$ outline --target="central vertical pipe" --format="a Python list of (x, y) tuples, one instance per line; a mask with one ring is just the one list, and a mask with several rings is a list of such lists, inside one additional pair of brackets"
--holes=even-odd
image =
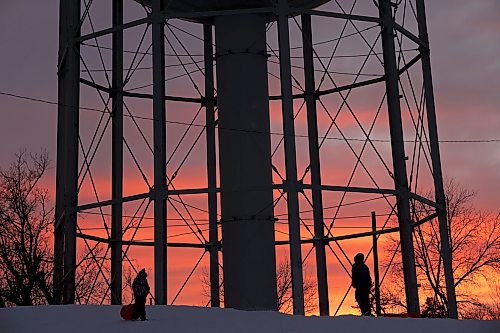
[(250, 15), (228, 15), (215, 18), (217, 65), (217, 72), (220, 178), (223, 248), (225, 307), (248, 310), (277, 310), (276, 276), (271, 153), (266, 47), (266, 15)]

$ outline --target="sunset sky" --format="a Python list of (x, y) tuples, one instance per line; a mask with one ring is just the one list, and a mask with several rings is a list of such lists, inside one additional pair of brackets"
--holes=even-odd
[[(500, 2), (496, 0), (427, 0), (427, 13), (440, 141), (481, 140), (494, 142), (469, 143), (443, 142), (440, 147), (444, 175), (477, 192), (476, 207), (489, 211), (498, 211), (500, 175), (500, 41)], [(33, 1), (27, 0), (0, 0), (0, 93), (15, 94), (57, 102), (58, 4), (56, 0)], [(57, 106), (12, 98), (0, 94), (0, 167), (6, 167), (20, 148), (26, 148), (30, 151), (48, 150), (54, 166), (43, 181), (54, 197), (55, 177)], [(323, 179), (327, 184), (345, 185), (352, 168), (352, 160), (336, 157), (350, 154), (346, 147), (341, 147), (330, 141), (325, 145), (335, 150), (335, 154), (322, 153)], [(169, 301), (174, 297), (177, 289), (201, 254), (200, 250), (170, 250), (169, 255), (170, 282)], [(204, 159), (189, 157), (175, 182), (179, 188), (205, 187)], [(93, 171), (94, 179), (101, 189), (101, 199), (109, 197), (111, 180), (109, 176), (109, 141), (96, 155), (96, 167)], [(330, 293), (333, 311), (349, 284), (340, 266), (332, 256), (329, 260)], [(373, 119), (373, 105), (377, 105), (379, 91), (375, 88), (364, 95), (353, 93), (352, 102), (364, 126)], [(146, 192), (147, 188), (129, 156), (125, 158), (126, 164), (125, 194)], [(132, 131), (133, 125), (129, 122), (126, 126), (132, 148), (144, 162), (146, 175), (151, 175), (151, 157), (138, 133)], [(372, 209), (382, 213), (387, 212), (387, 204), (358, 205), (339, 212), (339, 216), (368, 215)], [(88, 144), (100, 114), (82, 113), (82, 141)], [(194, 276), (190, 290), (179, 299), (180, 303), (201, 305), (199, 277)], [(372, 152), (365, 157), (383, 187), (391, 187), (391, 181)], [(199, 109), (171, 103), (171, 108), (185, 112), (168, 114), (167, 119), (175, 121), (189, 121)], [(318, 41), (338, 37), (337, 27), (320, 22), (315, 31)], [(188, 81), (170, 85), (169, 93), (187, 96), (197, 96)], [(272, 131), (281, 132), (280, 103), (270, 102)], [(343, 113), (338, 120), (350, 137), (360, 137), (352, 118)], [(168, 170), (173, 172), (201, 128), (195, 128), (188, 138), (190, 143), (182, 146)], [(103, 108), (97, 96), (86, 88), (82, 90), (82, 106)], [(128, 100), (128, 105), (136, 115), (149, 116), (150, 103)], [(298, 168), (300, 174), (307, 165), (307, 146), (298, 139)], [(370, 245), (370, 239), (345, 244), (350, 257)], [(90, 183), (83, 182), (80, 202), (91, 202), (95, 200)], [(147, 262), (153, 249), (131, 249), (131, 256)], [(374, 127), (374, 138), (387, 139), (387, 124)], [(297, 134), (306, 134), (305, 112), (297, 118)], [(169, 138), (174, 141), (182, 135), (183, 127), (170, 125)], [(198, 207), (207, 207), (203, 196), (192, 196), (186, 201)], [(94, 14), (97, 30), (108, 19), (105, 12)], [(136, 87), (151, 79), (148, 71), (135, 82), (131, 81), (129, 88)], [(368, 223), (370, 219), (366, 218), (355, 222), (338, 222), (338, 227), (355, 226)], [(193, 210), (193, 217), (200, 220), (201, 229), (206, 228), (206, 214)], [(329, 118), (323, 113), (319, 118), (320, 133), (329, 126)], [(387, 144), (376, 144), (387, 161), (391, 162)], [(356, 174), (355, 184), (368, 185), (367, 175)], [(138, 238), (145, 240), (153, 237), (146, 227), (140, 231)], [(327, 194), (324, 202), (336, 203), (340, 196), (336, 194)], [(186, 232), (186, 228), (173, 226), (169, 231), (170, 235)], [(91, 228), (100, 221), (87, 215), (86, 227)], [(269, 82), (271, 94), (276, 94), (279, 89), (272, 77)], [(148, 121), (139, 121), (148, 136), (151, 132)], [(360, 0), (360, 8), (373, 6), (372, 0)], [(125, 214), (133, 214), (138, 205), (125, 206)], [(193, 152), (194, 156), (203, 154), (204, 146), (197, 145)], [(185, 235), (171, 241), (193, 241), (193, 236)], [(353, 294), (341, 312), (353, 311), (349, 307), (353, 302)], [(94, 56), (89, 62), (93, 69), (101, 66)], [(293, 46), (300, 31), (291, 28)], [(367, 70), (380, 71), (376, 63), (367, 64)], [(282, 155), (278, 152), (273, 162), (282, 165)], [(281, 202), (275, 210), (276, 215), (283, 211), (285, 203)], [(324, 102), (329, 107), (338, 102), (332, 97)], [(358, 49), (353, 43), (345, 50), (356, 53)], [(340, 68), (351, 69), (352, 63), (339, 63)], [(353, 195), (346, 201), (353, 201), (367, 198)], [(134, 50), (138, 42), (126, 44), (126, 48)], [(195, 51), (202, 46), (186, 41)], [(103, 84), (105, 78), (100, 72), (95, 75)], [(421, 192), (430, 183), (423, 178)], [(287, 254), (278, 248), (277, 253), (281, 258)], [(101, 45), (110, 45), (109, 39), (103, 39)], [(331, 217), (335, 211), (325, 211), (325, 216)], [(273, 149), (280, 138), (272, 138)], [(136, 40), (142, 31), (133, 31)], [(379, 122), (388, 122), (385, 113)], [(276, 73), (276, 64), (268, 67)], [(313, 260), (306, 266), (313, 270)], [(204, 116), (195, 123), (203, 123)], [(302, 209), (308, 208), (301, 200)], [(176, 74), (167, 70), (167, 76)], [(304, 248), (303, 256), (310, 251)], [(152, 221), (146, 221), (146, 225), (152, 225)], [(325, 83), (325, 89), (332, 86)], [(146, 50), (149, 42), (141, 50)], [(306, 214), (302, 218), (312, 217)]]

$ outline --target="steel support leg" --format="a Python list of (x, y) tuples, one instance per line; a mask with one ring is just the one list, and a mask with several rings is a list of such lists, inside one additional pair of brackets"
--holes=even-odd
[(374, 273), (375, 295), (376, 313), (377, 317), (381, 315), (381, 311), (380, 288), (379, 268), (378, 253), (378, 243), (377, 227), (376, 216), (375, 212), (371, 212), (372, 224), (372, 230), (373, 234), (372, 238), (373, 244), (373, 257), (374, 265), (373, 269)]
[(155, 294), (155, 303), (162, 305), (167, 304), (167, 261), (166, 232), (167, 215), (166, 212), (166, 198), (163, 193), (162, 189), (166, 186), (166, 122), (165, 91), (165, 71), (164, 22), (161, 18), (161, 12), (164, 6), (164, 0), (152, 0), (152, 16), (153, 20), (152, 27), (153, 73), (153, 119), (154, 161), (154, 268), (155, 276), (154, 280)]
[(398, 70), (395, 53), (394, 32), (394, 20), (392, 14), (392, 8), (390, 0), (379, 0), (379, 13), (382, 20), (382, 39), (384, 68), (386, 79), (387, 102), (388, 106), (391, 141), (395, 186), (398, 191), (397, 202), (398, 217), (399, 221), (404, 281), (406, 294), (407, 311), (411, 313), (419, 313), (419, 302), (415, 262), (413, 242), (413, 229), (410, 212), (410, 201), (406, 165), (406, 158), (404, 148), (404, 141), (399, 92), (399, 79)]
[(58, 70), (58, 104), (57, 137), (56, 185), (56, 196), (54, 228), (54, 246), (53, 289), (54, 304), (62, 304), (62, 298), (63, 267), (64, 257), (64, 229), (65, 215), (64, 211), (65, 187), (65, 142), (64, 138), (66, 105), (65, 98), (67, 86), (65, 85), (67, 69), (63, 65), (63, 61), (67, 55), (68, 36), (69, 36), (67, 24), (69, 18), (67, 13), (69, 2), (60, 0), (59, 35)]
[[(123, 30), (118, 30), (112, 33), (112, 198), (115, 202), (112, 206), (111, 251), (111, 304), (122, 304), (122, 216), (123, 206), (121, 201), (123, 194)], [(113, 14), (112, 15), (113, 26), (118, 26), (123, 24), (123, 0), (113, 0), (112, 7)]]
[(215, 103), (214, 96), (213, 45), (212, 26), (207, 23), (204, 27), (204, 51), (205, 85), (206, 129), (207, 151), (207, 168), (208, 190), (209, 233), (210, 271), (210, 298), (212, 307), (220, 307), (219, 275), (219, 251), (217, 221), (216, 164), (216, 151), (215, 120), (214, 107)]
[(58, 114), (58, 138), (56, 198), (55, 239), (54, 250), (55, 254), (54, 273), (54, 290), (58, 303), (61, 299), (60, 294), (62, 284), (62, 302), (66, 304), (74, 303), (75, 299), (76, 234), (76, 226), (77, 220), (75, 210), (77, 203), (78, 169), (79, 105), (80, 50), (79, 45), (74, 39), (80, 35), (80, 1), (76, 0), (60, 1), (60, 43), (58, 71), (58, 97), (59, 101)]
[[(420, 46), (419, 49), (421, 56), (426, 107), (431, 154), (436, 202), (446, 208), (446, 203), (440, 157), (440, 152), (436, 117), (432, 75), (430, 57), (430, 51), (428, 47), (427, 48)], [(456, 298), (452, 262), (452, 253), (450, 244), (446, 210), (438, 210), (439, 215), (438, 218), (441, 243), (441, 255), (443, 260), (447, 297), (448, 316), (451, 318), (458, 318)], [(425, 0), (417, 0), (416, 4), (419, 33), (420, 38), (429, 45), (427, 29), (425, 4)]]
[[(304, 64), (305, 87), (308, 131), (309, 153), (310, 160), (311, 182), (312, 186), (321, 186), (320, 158), (318, 140), (318, 133), (314, 70), (312, 39), (311, 15), (301, 15)], [(314, 242), (316, 257), (316, 264), (319, 306), (320, 315), (329, 315), (329, 305), (326, 258), (325, 248), (322, 193), (320, 189), (312, 189), (312, 195), (314, 226)]]
[(289, 6), (287, 0), (278, 0), (278, 31), (281, 85), (282, 105), (284, 140), (285, 152), (286, 182), (289, 228), (292, 281), (293, 314), (304, 315), (304, 302), (302, 260), (300, 236), (300, 226), (297, 175), (296, 150), (294, 124), (294, 113), (293, 106), (289, 32), (288, 17)]

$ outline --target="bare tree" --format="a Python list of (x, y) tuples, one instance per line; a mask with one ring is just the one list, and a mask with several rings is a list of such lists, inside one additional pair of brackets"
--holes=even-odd
[(79, 304), (102, 304), (110, 300), (109, 287), (108, 282), (105, 277), (110, 276), (110, 270), (109, 263), (104, 255), (105, 255), (105, 247), (101, 244), (95, 244), (95, 245), (83, 252), (78, 263), (79, 263), (75, 273), (76, 277), (75, 278), (76, 283), (75, 290), (75, 301)]
[[(24, 149), (15, 155), (15, 159), (7, 169), (0, 169), (0, 307), (8, 305), (21, 305), (54, 304), (56, 301), (53, 294), (52, 281), (53, 254), (51, 248), (51, 241), (54, 218), (53, 208), (50, 206), (48, 190), (41, 185), (41, 180), (51, 164), (47, 152), (43, 151), (37, 154), (28, 154)], [(102, 258), (104, 251), (100, 246), (96, 245), (92, 250), (85, 251), (79, 259), (79, 263), (76, 273), (76, 300), (80, 303), (101, 303), (108, 290), (106, 282), (98, 276), (105, 265), (98, 265), (97, 260)]]
[[(279, 262), (276, 270), (277, 288), (278, 312), (291, 313), (293, 309), (292, 287), (291, 266), (288, 257), (284, 257), (282, 261)], [(303, 285), (304, 293), (304, 306), (306, 314), (316, 311), (318, 307), (316, 295), (316, 284), (314, 278), (308, 271), (306, 266), (303, 271), (305, 272)], [(203, 288), (202, 295), (207, 298), (210, 298), (210, 282), (209, 273), (205, 266), (201, 271), (200, 280)], [(221, 271), (219, 275), (220, 295), (221, 303), (224, 300), (223, 275)]]
[[(293, 308), (292, 287), (291, 265), (288, 257), (286, 257), (278, 264), (277, 271), (277, 282), (278, 304), (278, 311), (285, 313), (292, 313)], [(317, 301), (317, 285), (314, 278), (308, 269), (306, 265), (304, 265), (303, 285), (304, 299), (304, 308), (306, 313), (311, 313), (317, 310), (318, 306)]]
[(39, 183), (49, 165), (48, 153), (44, 152), (37, 154), (28, 155), (25, 151), (21, 151), (8, 169), (0, 169), (0, 294), (7, 304), (24, 305), (33, 305), (53, 301), (47, 280), (51, 267), (52, 258), (49, 246), (48, 232), (53, 220), (53, 210), (47, 207), (48, 190), (41, 188)]
[[(199, 280), (201, 284), (202, 288), (201, 294), (205, 299), (202, 301), (206, 304), (201, 304), (207, 306), (210, 302), (211, 297), (211, 293), (210, 274), (209, 269), (205, 266), (201, 266), (201, 272), (199, 276)], [(219, 293), (220, 303), (223, 304), (224, 302), (224, 290), (223, 275), (222, 268), (219, 267)]]
[(466, 319), (489, 320), (500, 320), (500, 282), (496, 281), (495, 286), (491, 291), (492, 295), (490, 302), (482, 302), (474, 304), (464, 304), (462, 312), (462, 318)]
[[(480, 309), (485, 307), (486, 301), (481, 299), (474, 291), (486, 274), (492, 274), (498, 280), (500, 265), (500, 214), (493, 214), (482, 211), (474, 207), (473, 202), (476, 193), (459, 185), (454, 180), (446, 182), (445, 187), (448, 225), (453, 262), (453, 269), (459, 312), (471, 312), (473, 308)], [(425, 300), (424, 308), (443, 309), (447, 312), (447, 298), (444, 280), (443, 262), (440, 253), (440, 240), (438, 223), (436, 219), (416, 228), (414, 232), (415, 240), (415, 257), (417, 269), (417, 278), (419, 282), (421, 293)], [(399, 286), (395, 282), (402, 274), (402, 266), (400, 262), (392, 266), (391, 272), (393, 276), (391, 287), (385, 289), (385, 296), (389, 303), (397, 304), (400, 293), (393, 293), (396, 299), (387, 294), (388, 289), (396, 290)], [(432, 214), (432, 208), (416, 201), (414, 208), (416, 220)], [(388, 247), (389, 251), (395, 251), (398, 244), (394, 239)]]

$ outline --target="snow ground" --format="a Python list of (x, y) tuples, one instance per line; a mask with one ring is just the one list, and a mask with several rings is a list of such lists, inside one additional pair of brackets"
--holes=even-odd
[(464, 321), (444, 319), (377, 318), (353, 316), (325, 317), (312, 317), (292, 316), (271, 312), (248, 312), (229, 309), (216, 309), (179, 306), (147, 306), (148, 322), (127, 322), (122, 320), (119, 314), (120, 306), (85, 306), (71, 305), (69, 306), (53, 306), (21, 307), (0, 309), (0, 333), (34, 332), (39, 333), (142, 333), (164, 332), (201, 333), (268, 333), (311, 333), (322, 332), (373, 333), (380, 332), (415, 333), (419, 332), (430, 333), (500, 333), (500, 321)]

